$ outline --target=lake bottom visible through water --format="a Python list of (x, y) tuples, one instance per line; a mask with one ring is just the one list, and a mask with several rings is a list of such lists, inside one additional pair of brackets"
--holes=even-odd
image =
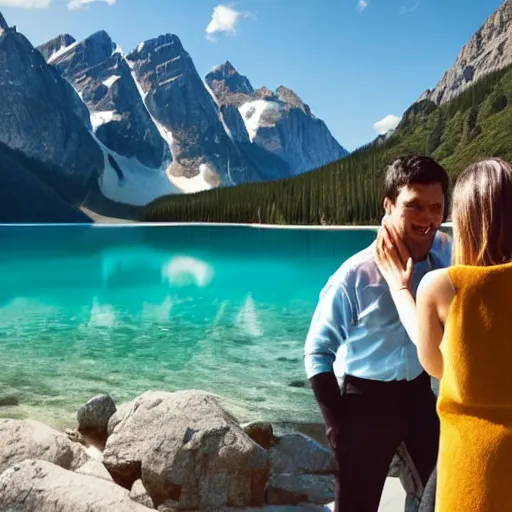
[(303, 361), (304, 341), (322, 286), (345, 259), (370, 243), (376, 234), (370, 230), (280, 230), (219, 226), (174, 226), (164, 227), (4, 226), (0, 228), (0, 354), (0, 416), (38, 419), (59, 428), (75, 426), (76, 409), (95, 394), (110, 393), (119, 405), (148, 390), (202, 389), (219, 395), (223, 404), (241, 421), (264, 420), (274, 422), (317, 422), (322, 420), (305, 376)]

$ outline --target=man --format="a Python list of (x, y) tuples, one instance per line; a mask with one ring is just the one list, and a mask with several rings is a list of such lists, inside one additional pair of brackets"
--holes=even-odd
[[(439, 423), (436, 411), (436, 399), (430, 387), (430, 379), (420, 364), (416, 349), (401, 323), (387, 284), (375, 265), (373, 244), (345, 261), (330, 278), (323, 289), (307, 335), (304, 354), (306, 372), (327, 427), (327, 435), (337, 463), (335, 512), (377, 512), (389, 466), (398, 447), (405, 447), (409, 461), (424, 487), (435, 465), (438, 451)], [(449, 178), (445, 170), (430, 157), (422, 156), (399, 157), (386, 171), (384, 210), (409, 250), (414, 262), (412, 283), (414, 293), (421, 278), (430, 270), (450, 265), (451, 249), (449, 237), (438, 230), (444, 218)]]

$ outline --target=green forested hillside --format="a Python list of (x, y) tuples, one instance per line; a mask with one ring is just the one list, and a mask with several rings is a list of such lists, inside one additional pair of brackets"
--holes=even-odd
[(512, 162), (512, 66), (486, 76), (452, 101), (440, 107), (427, 100), (414, 104), (407, 110), (394, 134), (386, 140), (375, 141), (339, 161), (300, 176), (283, 180), (225, 188), (190, 195), (168, 196), (158, 199), (146, 207), (143, 220), (177, 222), (226, 222), (294, 224), (362, 224), (379, 222), (382, 212), (382, 179), (385, 166), (398, 156), (413, 153), (429, 154), (437, 159), (447, 168), (453, 181), (466, 165), (483, 157), (499, 156)]

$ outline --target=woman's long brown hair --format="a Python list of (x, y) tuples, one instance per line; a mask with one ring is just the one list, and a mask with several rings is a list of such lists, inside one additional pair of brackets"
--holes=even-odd
[(496, 265), (512, 261), (512, 168), (507, 162), (498, 158), (492, 158), (474, 163), (465, 169), (457, 180), (452, 197), (453, 202), (452, 213), (454, 231), (453, 258), (453, 264), (484, 266)]

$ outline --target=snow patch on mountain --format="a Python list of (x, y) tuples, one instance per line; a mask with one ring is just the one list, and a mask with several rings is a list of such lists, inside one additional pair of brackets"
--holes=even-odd
[(116, 111), (100, 111), (98, 112), (91, 112), (90, 119), (93, 128), (95, 132), (97, 128), (102, 125), (110, 122), (116, 119)]
[(212, 189), (214, 187), (207, 182), (206, 177), (209, 172), (216, 174), (207, 164), (202, 163), (199, 167), (199, 174), (198, 174), (191, 178), (187, 178), (182, 176), (173, 176), (169, 174), (168, 175), (169, 180), (184, 193), (194, 193)]
[(106, 87), (110, 89), (115, 82), (121, 78), (119, 75), (113, 75), (106, 80), (102, 82)]
[[(105, 165), (102, 175), (99, 179), (99, 184), (102, 194), (107, 198), (117, 202), (138, 206), (143, 206), (163, 195), (182, 193), (179, 189), (170, 182), (164, 170), (153, 169), (143, 165), (135, 158), (127, 158), (110, 151), (101, 144), (104, 153)], [(117, 163), (118, 169), (112, 163), (111, 158)], [(120, 169), (122, 176), (118, 175)]]
[(47, 63), (50, 64), (54, 63), (57, 60), (61, 57), (69, 52), (79, 44), (78, 40), (77, 42), (71, 44), (67, 46), (64, 45), (60, 47), (60, 49), (56, 51), (48, 58)]
[(239, 111), (243, 119), (251, 141), (253, 142), (257, 134), (258, 129), (265, 124), (260, 122), (264, 114), (273, 113), (278, 113), (280, 109), (278, 102), (258, 99), (259, 100), (250, 101), (240, 106)]

